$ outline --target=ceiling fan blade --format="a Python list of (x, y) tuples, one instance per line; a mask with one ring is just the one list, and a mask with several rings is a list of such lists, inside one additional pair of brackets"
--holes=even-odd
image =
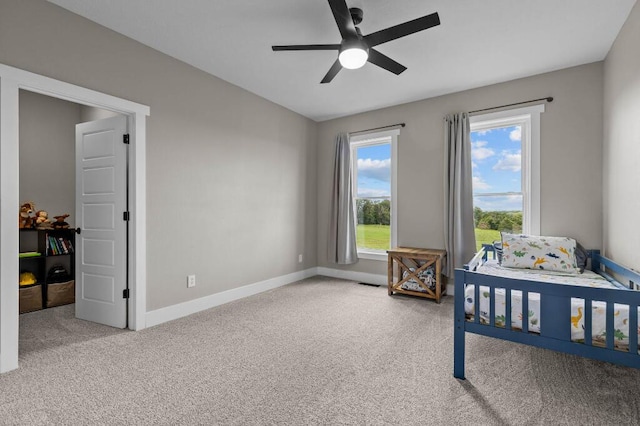
[(342, 68), (342, 66), (339, 61), (340, 60), (336, 60), (321, 82), (321, 84), (328, 83), (332, 81), (333, 79), (338, 73)]
[(357, 35), (351, 14), (345, 0), (328, 0), (331, 9), (338, 27), (341, 35), (343, 39), (357, 37)]
[(398, 75), (405, 71), (407, 68), (390, 58), (385, 55), (374, 49), (370, 49), (369, 52), (368, 62), (376, 65), (397, 75)]
[(363, 37), (369, 46), (371, 47), (409, 35), (435, 26), (440, 25), (440, 20), (437, 12), (432, 14), (385, 29), (367, 35)]
[(316, 44), (314, 45), (290, 45), (276, 46), (272, 46), (272, 51), (297, 51), (320, 50), (340, 50), (340, 44)]

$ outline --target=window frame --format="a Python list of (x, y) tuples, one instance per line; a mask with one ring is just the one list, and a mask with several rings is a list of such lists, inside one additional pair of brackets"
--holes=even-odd
[[(401, 129), (394, 129), (383, 131), (354, 135), (350, 135), (351, 168), (352, 172), (352, 185), (354, 222), (357, 228), (357, 213), (356, 209), (357, 189), (357, 179), (358, 175), (357, 166), (357, 148), (370, 145), (384, 144), (389, 143), (391, 148), (391, 157), (390, 196), (391, 202), (390, 235), (390, 249), (397, 246), (397, 183), (398, 139)], [(357, 249), (358, 258), (362, 259), (382, 261), (387, 261), (387, 255), (386, 251), (378, 251), (362, 248)]]
[(540, 123), (540, 114), (545, 111), (545, 104), (506, 110), (491, 113), (472, 115), (470, 119), (470, 127), (472, 132), (487, 129), (517, 125), (521, 125), (521, 146), (522, 166), (521, 170), (523, 203), (523, 220), (522, 233), (533, 235), (540, 235)]

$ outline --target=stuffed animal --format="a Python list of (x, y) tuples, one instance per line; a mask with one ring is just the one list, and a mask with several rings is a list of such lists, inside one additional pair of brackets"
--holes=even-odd
[(40, 210), (36, 212), (35, 217), (35, 227), (38, 229), (51, 229), (52, 227), (51, 222), (48, 218), (48, 214), (45, 210)]
[(19, 218), (19, 228), (22, 229), (29, 228), (33, 228), (34, 223), (34, 219), (31, 215), (35, 209), (35, 204), (32, 202), (26, 202), (20, 207)]
[(62, 214), (64, 215), (54, 216), (55, 221), (52, 224), (53, 229), (67, 229), (69, 228), (69, 224), (64, 220), (71, 215), (67, 214)]
[(22, 286), (26, 286), (31, 285), (37, 283), (37, 280), (35, 276), (32, 272), (21, 272), (19, 276), (19, 285)]

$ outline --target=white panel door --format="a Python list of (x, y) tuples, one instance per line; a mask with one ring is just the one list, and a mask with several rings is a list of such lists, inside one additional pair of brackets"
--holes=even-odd
[(120, 328), (127, 327), (127, 300), (122, 295), (127, 286), (127, 223), (122, 217), (127, 208), (127, 145), (123, 143), (123, 136), (126, 132), (126, 117), (118, 116), (111, 118), (76, 125), (76, 223), (81, 232), (76, 238), (76, 317), (82, 319)]

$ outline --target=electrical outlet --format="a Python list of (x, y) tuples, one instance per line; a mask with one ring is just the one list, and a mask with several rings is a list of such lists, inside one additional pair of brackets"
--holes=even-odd
[(187, 286), (188, 288), (195, 287), (196, 283), (196, 276), (194, 275), (188, 275), (187, 280)]
[(300, 254), (298, 256), (298, 262), (301, 263), (303, 262), (303, 256), (304, 255)]

